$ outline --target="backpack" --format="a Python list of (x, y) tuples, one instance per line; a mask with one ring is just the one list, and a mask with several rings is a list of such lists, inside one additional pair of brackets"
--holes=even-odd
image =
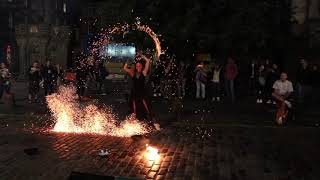
[(198, 72), (200, 73), (199, 77), (199, 81), (203, 83), (206, 83), (207, 82), (207, 78), (203, 72)]

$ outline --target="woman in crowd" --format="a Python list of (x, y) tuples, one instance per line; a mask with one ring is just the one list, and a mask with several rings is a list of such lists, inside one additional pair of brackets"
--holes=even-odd
[(265, 99), (265, 94), (266, 78), (267, 74), (265, 73), (267, 73), (265, 67), (265, 65), (261, 64), (259, 67), (258, 71), (257, 86), (257, 103), (263, 103), (263, 102)]
[(15, 100), (14, 95), (15, 94), (11, 93), (11, 83), (10, 78), (11, 80), (11, 74), (5, 63), (1, 63), (0, 66), (0, 100), (5, 92), (5, 97), (11, 99), (13, 105), (15, 105)]
[(221, 88), (220, 84), (221, 70), (221, 66), (217, 64), (215, 64), (212, 71), (212, 80), (211, 78), (212, 84), (212, 101), (215, 101), (219, 102), (220, 100), (220, 86)]

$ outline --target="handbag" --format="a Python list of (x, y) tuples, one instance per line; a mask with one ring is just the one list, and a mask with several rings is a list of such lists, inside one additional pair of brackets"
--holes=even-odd
[(258, 80), (260, 85), (265, 86), (266, 82), (265, 78), (263, 77), (259, 77)]
[(200, 82), (205, 83), (207, 82), (207, 77), (202, 73), (200, 73), (199, 78)]

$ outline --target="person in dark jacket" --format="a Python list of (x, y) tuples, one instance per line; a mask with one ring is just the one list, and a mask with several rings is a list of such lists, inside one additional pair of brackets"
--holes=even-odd
[(104, 83), (105, 78), (107, 77), (109, 73), (108, 72), (104, 65), (102, 64), (104, 63), (97, 62), (95, 65), (94, 73), (94, 77), (96, 82), (96, 86), (99, 93), (103, 92), (102, 91), (102, 87)]
[(28, 71), (29, 79), (29, 92), (28, 97), (29, 103), (36, 102), (37, 102), (38, 98), (38, 95), (40, 87), (40, 82), (42, 77), (41, 76), (41, 71), (38, 62), (34, 62), (32, 66), (30, 67)]
[(79, 97), (80, 100), (84, 95), (85, 91), (87, 82), (88, 72), (86, 64), (84, 60), (80, 60), (79, 64), (76, 68), (76, 75), (77, 89), (77, 93)]
[(312, 83), (311, 70), (309, 66), (307, 61), (305, 59), (301, 59), (303, 60), (300, 60), (300, 66), (297, 72), (296, 80), (297, 84), (296, 87), (298, 95), (298, 99), (300, 103), (303, 102), (304, 102), (305, 98), (310, 94), (312, 87), (311, 88)]
[(318, 103), (320, 99), (320, 93), (319, 95), (320, 89), (320, 73), (319, 66), (316, 64), (315, 63), (312, 67), (311, 71), (311, 75), (312, 91), (313, 102)]
[(44, 82), (44, 88), (45, 94), (46, 96), (52, 94), (54, 91), (57, 81), (57, 72), (55, 68), (51, 63), (52, 62), (48, 60), (42, 70), (42, 74)]
[(272, 104), (270, 103), (276, 104), (275, 100), (274, 102), (273, 99), (272, 94), (274, 90), (273, 89), (273, 85), (275, 81), (277, 81), (280, 77), (280, 71), (277, 64), (275, 63), (273, 63), (271, 67), (268, 70), (267, 68), (266, 85), (266, 94), (267, 104)]
[(259, 67), (259, 69), (257, 73), (257, 78), (256, 82), (257, 86), (257, 103), (263, 103), (266, 97), (265, 91), (266, 89), (266, 82), (267, 72), (265, 68), (264, 64), (261, 64)]
[(255, 95), (257, 88), (256, 83), (258, 75), (259, 68), (257, 62), (256, 64), (256, 60), (252, 60), (250, 64), (249, 63), (248, 72), (249, 78), (248, 76), (249, 84), (249, 95)]

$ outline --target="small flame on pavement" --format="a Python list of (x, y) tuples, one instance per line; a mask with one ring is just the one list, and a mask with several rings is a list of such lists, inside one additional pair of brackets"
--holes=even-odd
[(147, 144), (146, 145), (146, 149), (145, 156), (147, 159), (147, 160), (151, 161), (155, 161), (159, 159), (160, 157), (159, 152), (158, 154), (158, 149), (154, 147), (152, 147)]

